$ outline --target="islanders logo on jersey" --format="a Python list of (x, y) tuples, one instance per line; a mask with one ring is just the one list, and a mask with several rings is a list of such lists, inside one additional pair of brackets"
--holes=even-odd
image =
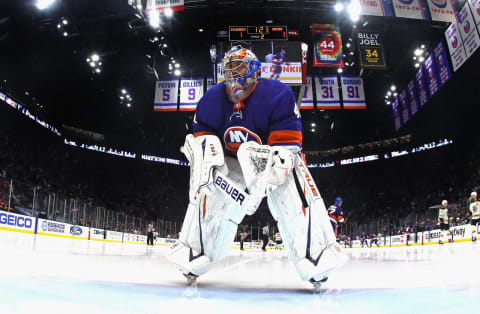
[(225, 147), (232, 152), (236, 153), (238, 149), (241, 144), (250, 141), (254, 141), (260, 144), (263, 144), (259, 136), (253, 132), (244, 127), (235, 126), (227, 129), (224, 134), (224, 138)]

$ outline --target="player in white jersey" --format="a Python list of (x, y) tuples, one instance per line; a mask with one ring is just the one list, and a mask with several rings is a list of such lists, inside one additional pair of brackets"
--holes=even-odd
[(477, 199), (477, 194), (476, 192), (472, 192), (470, 198), (469, 211), (471, 212), (472, 218), (471, 216), (472, 233), (471, 238), (472, 236), (472, 242), (476, 242), (476, 236), (478, 231), (478, 227), (480, 219), (480, 203)]
[(440, 230), (440, 235), (439, 244), (443, 244), (446, 238), (447, 243), (450, 235), (449, 229), (448, 208), (448, 202), (447, 200), (443, 200), (439, 209), (438, 219), (438, 223), (441, 231)]
[[(187, 278), (188, 283), (195, 284), (197, 277), (202, 275), (229, 252), (238, 227), (245, 215), (253, 215), (263, 199), (267, 198), (268, 207), (277, 224), (290, 260), (294, 265), (301, 279), (311, 282), (317, 291), (332, 271), (347, 261), (346, 255), (336, 241), (323, 200), (314, 182), (301, 152), (302, 135), (300, 114), (292, 91), (280, 81), (260, 79), (261, 64), (251, 51), (235, 45), (226, 53), (222, 63), (226, 80), (209, 89), (198, 104), (193, 124), (194, 135), (188, 134), (182, 149), (190, 163), (190, 178), (189, 203), (179, 239), (170, 249), (168, 257)], [(224, 156), (224, 146), (227, 152)]]

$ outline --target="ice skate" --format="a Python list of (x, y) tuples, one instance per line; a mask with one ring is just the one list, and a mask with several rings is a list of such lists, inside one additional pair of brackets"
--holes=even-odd
[(197, 280), (198, 276), (191, 273), (187, 274), (184, 273), (183, 275), (186, 277), (187, 281), (187, 285), (189, 286), (196, 287), (197, 283)]
[(328, 279), (328, 277), (326, 276), (321, 279), (317, 281), (316, 282), (313, 278), (309, 281), (313, 284), (315, 293), (317, 293), (321, 292), (321, 288), (322, 284), (326, 282)]

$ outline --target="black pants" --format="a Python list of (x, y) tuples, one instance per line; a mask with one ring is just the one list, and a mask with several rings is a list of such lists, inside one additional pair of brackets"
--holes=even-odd
[(151, 244), (152, 246), (153, 244), (153, 232), (148, 232), (147, 235), (147, 245)]
[(269, 239), (268, 235), (263, 235), (262, 239), (263, 241), (262, 250), (266, 250), (266, 247), (268, 243)]

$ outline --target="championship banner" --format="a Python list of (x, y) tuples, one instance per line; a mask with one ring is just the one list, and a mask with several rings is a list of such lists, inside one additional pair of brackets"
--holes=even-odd
[(320, 78), (319, 77), (315, 77), (316, 98), (317, 102), (317, 109), (341, 109), (341, 105), (338, 86), (338, 80), (337, 75), (327, 75)]
[(307, 76), (306, 79), (306, 83), (304, 92), (302, 100), (300, 107), (300, 109), (314, 109), (313, 92), (312, 76)]
[(457, 21), (454, 7), (451, 0), (426, 0), (429, 8), (432, 21), (439, 21), (456, 23)]
[(207, 77), (207, 90), (208, 90), (215, 85), (217, 85), (214, 82), (214, 78), (212, 77)]
[(426, 76), (427, 85), (430, 98), (438, 91), (440, 87), (439, 85), (438, 72), (436, 67), (436, 63), (434, 61), (433, 55), (431, 52), (426, 58), (424, 64)]
[(422, 0), (392, 0), (393, 5), (396, 17), (416, 19), (428, 20), (424, 11), (424, 5), (420, 1)]
[(358, 30), (356, 34), (360, 57), (360, 64), (362, 68), (370, 68), (383, 69), (386, 67), (383, 50), (381, 42), (381, 35), (379, 32)]
[(363, 83), (363, 78), (356, 76), (345, 75), (341, 75), (341, 81), (343, 101), (343, 105), (344, 109), (366, 109), (366, 103), (364, 90)]
[(426, 86), (424, 74), (423, 69), (423, 64), (422, 64), (416, 73), (415, 80), (418, 93), (418, 98), (420, 106), (422, 107), (427, 103), (429, 99), (428, 97), (427, 86)]
[(408, 120), (412, 117), (412, 115), (410, 111), (410, 104), (409, 104), (406, 90), (404, 89), (403, 91), (399, 93), (397, 97), (400, 106), (402, 121), (403, 119), (403, 124), (406, 124)]
[(466, 60), (467, 59), (461, 35), (458, 29), (458, 23), (452, 23), (448, 28), (445, 33), (445, 35), (454, 71), (461, 67)]
[(385, 0), (360, 0), (359, 3), (360, 3), (361, 11), (361, 15), (387, 16), (392, 16), (392, 13), (389, 1)]
[(180, 85), (180, 111), (195, 111), (198, 101), (203, 97), (204, 83), (203, 76), (198, 78), (182, 78)]
[(433, 54), (436, 66), (438, 73), (439, 84), (439, 88), (443, 86), (451, 77), (451, 73), (445, 46), (443, 42), (443, 40), (441, 40), (435, 47), (433, 51)]
[(154, 111), (164, 112), (167, 111), (177, 111), (178, 84), (178, 79), (170, 79), (168, 80), (157, 81), (156, 86), (155, 96), (154, 103)]
[(468, 2), (470, 5), (472, 12), (472, 14), (478, 29), (480, 32), (480, 0), (468, 0)]
[(466, 51), (467, 58), (473, 55), (473, 53), (477, 50), (480, 45), (480, 41), (479, 34), (476, 28), (474, 20), (468, 3), (465, 4), (459, 13), (459, 21), (458, 25), (463, 39), (464, 47)]
[(148, 15), (154, 10), (155, 10), (160, 13), (164, 12), (165, 10), (169, 8), (173, 11), (183, 11), (184, 9), (184, 0), (147, 0), (145, 13)]
[(314, 43), (314, 47), (313, 52), (314, 58), (313, 67), (344, 67), (342, 43), (341, 34), (335, 25), (329, 24), (314, 24), (312, 27), (312, 31)]
[(409, 82), (407, 87), (409, 100), (408, 100), (410, 107), (410, 112), (412, 117), (418, 112), (419, 108), (419, 106), (417, 92), (415, 82), (413, 80)]
[(392, 112), (394, 121), (395, 131), (397, 131), (403, 126), (399, 110), (399, 106), (398, 99), (397, 97), (392, 103)]

